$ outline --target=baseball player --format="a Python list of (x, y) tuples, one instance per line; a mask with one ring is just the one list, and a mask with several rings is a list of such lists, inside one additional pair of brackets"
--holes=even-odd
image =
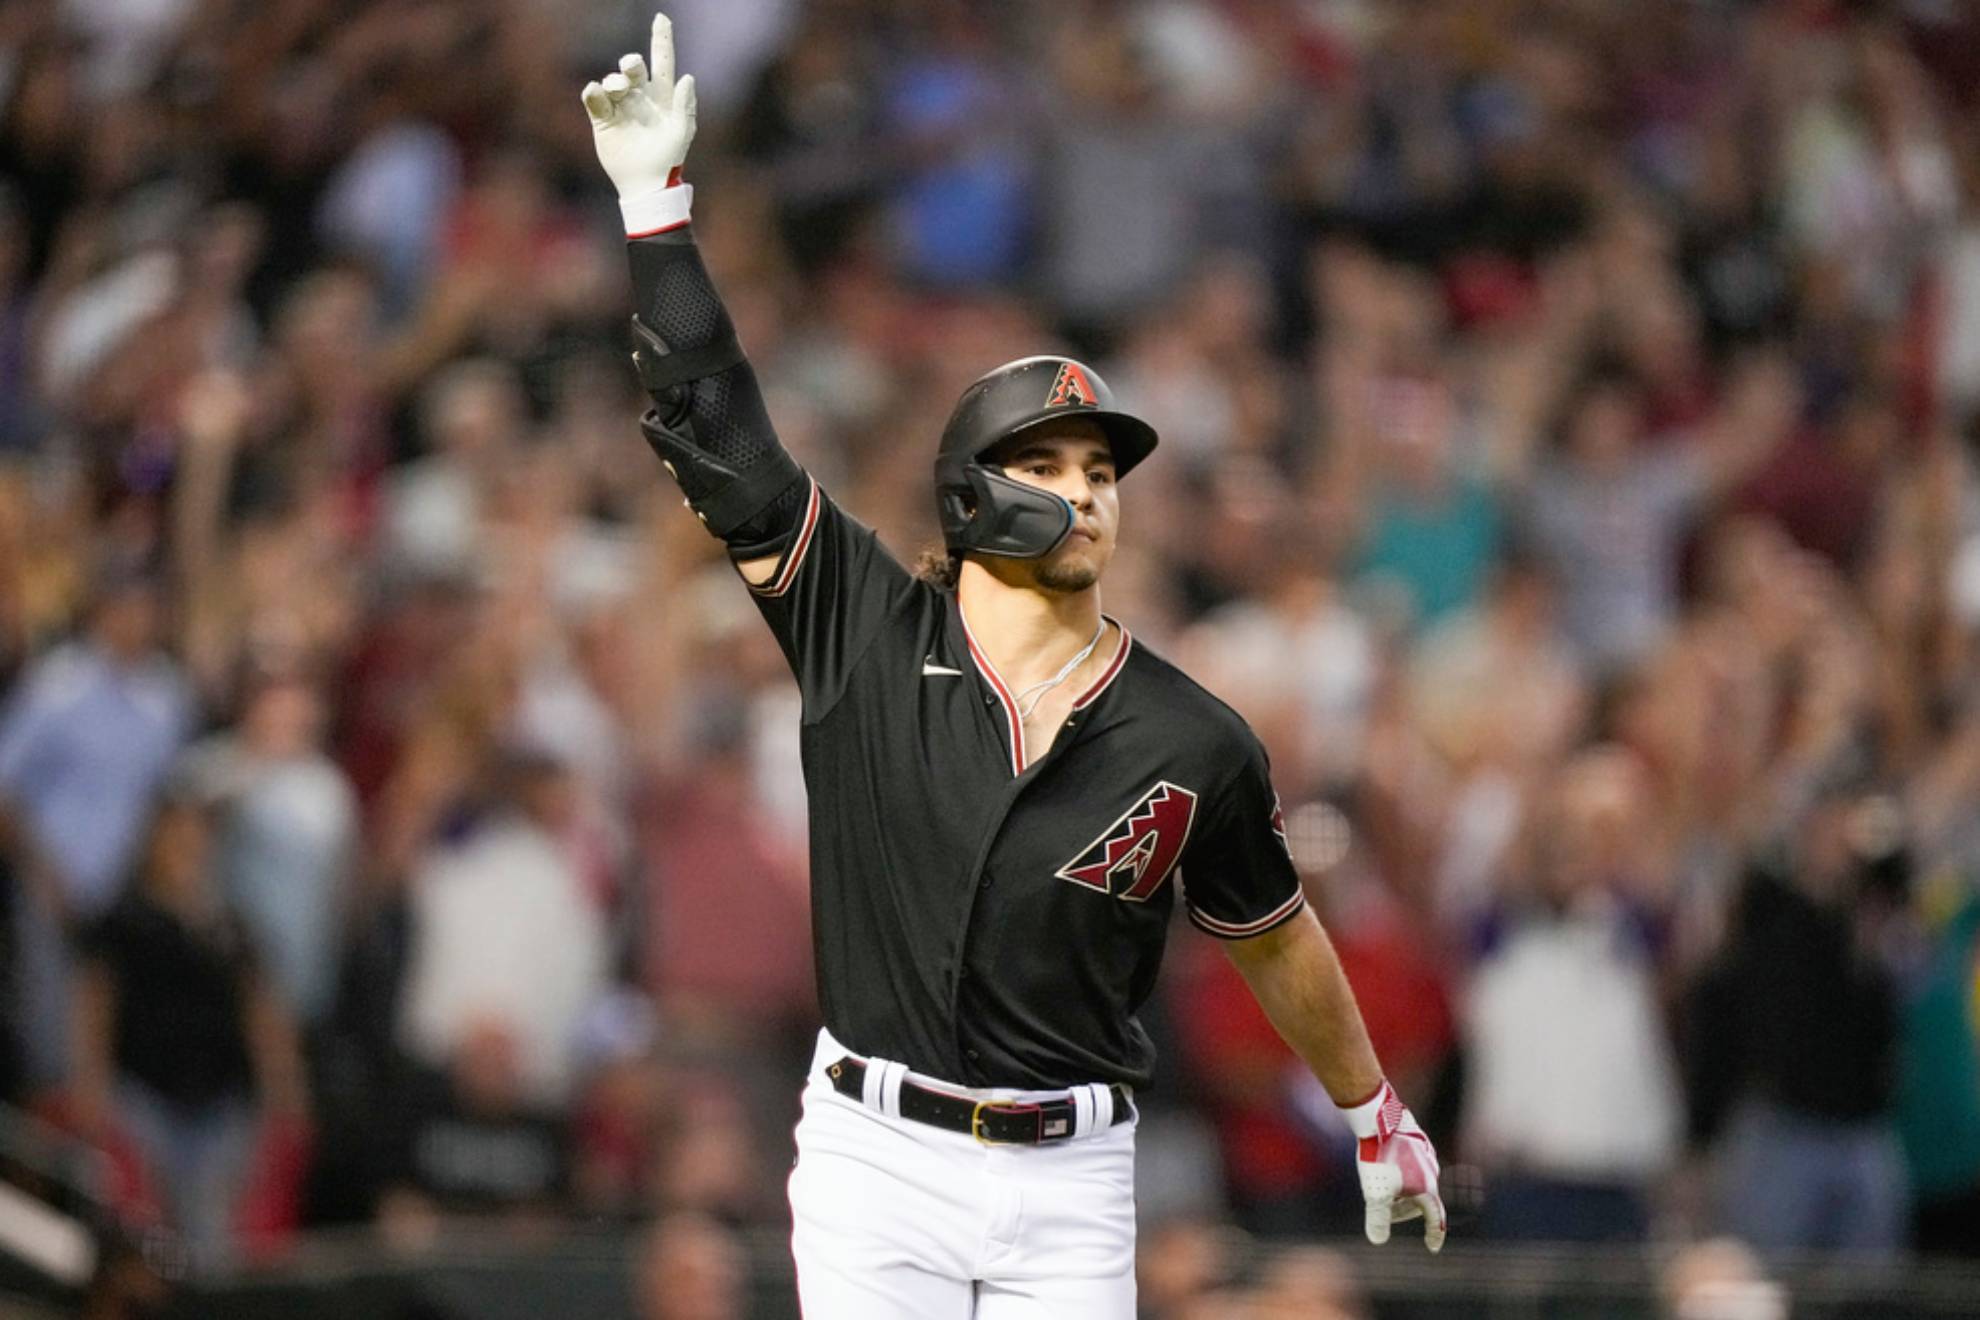
[(966, 389), (939, 441), (934, 484), (953, 582), (910, 574), (780, 448), (751, 369), (695, 247), (682, 166), (696, 128), (693, 79), (675, 78), (671, 24), (655, 17), (649, 62), (634, 54), (582, 92), (600, 159), (620, 194), (635, 292), (634, 360), (653, 403), (640, 427), (698, 518), (722, 541), (791, 664), (802, 694), (802, 763), (809, 792), (815, 949), (822, 1019), (789, 1186), (801, 1303), (810, 1320), (1128, 1318), (1134, 1316), (1133, 1094), (1152, 1077), (1152, 1043), (1133, 1015), (1153, 987), (1175, 904), (1226, 948), (1276, 1027), (1313, 1070), (1356, 1133), (1369, 1239), (1385, 1242), (1392, 1222), (1423, 1216), (1433, 1252), (1446, 1234), (1435, 1151), (1382, 1073), (1333, 950), (1299, 890), (1260, 743), (1237, 716), (1102, 613), (1099, 586), (1121, 526), (1116, 483), (1156, 448), (1152, 428), (1120, 409), (1095, 371), (1064, 356), (1034, 356), (997, 368)]

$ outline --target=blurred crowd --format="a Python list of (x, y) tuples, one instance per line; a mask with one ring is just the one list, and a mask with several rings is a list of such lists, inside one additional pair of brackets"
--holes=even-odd
[[(1724, 1233), (1759, 1250), (1980, 1251), (1980, 15), (1946, 0), (1011, 0), (674, 0), (682, 64), (701, 84), (696, 227), (791, 450), (905, 559), (936, 540), (928, 479), (935, 435), (962, 385), (1004, 359), (1059, 346), (1087, 356), (1164, 443), (1128, 486), (1107, 608), (1238, 708), (1267, 741), (1294, 848), (1393, 1078), (1444, 1151), (1458, 1234), (1476, 1238), (1678, 1242)], [(576, 90), (642, 41), (648, 11), (616, 0), (0, 0), (0, 969), (0, 1092), (111, 1151), (118, 1202), (217, 1259), (350, 1222), (416, 1245), (465, 1215), (537, 1236), (563, 1221), (668, 1221), (701, 1260), (733, 1226), (775, 1223), (812, 1005), (795, 696), (768, 630), (639, 440), (617, 215)], [(1141, 1131), (1143, 1233), (1174, 1245), (1151, 1315), (1312, 1315), (1339, 1262), (1290, 1256), (1271, 1280), (1220, 1277), (1218, 1233), (1306, 1239), (1358, 1223), (1347, 1136), (1210, 940), (1179, 933), (1147, 1017), (1166, 1058)]]

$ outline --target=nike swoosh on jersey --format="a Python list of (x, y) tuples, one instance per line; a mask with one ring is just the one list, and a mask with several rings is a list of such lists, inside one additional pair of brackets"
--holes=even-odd
[(922, 676), (961, 676), (962, 671), (958, 669), (945, 667), (929, 662), (925, 662), (922, 671)]

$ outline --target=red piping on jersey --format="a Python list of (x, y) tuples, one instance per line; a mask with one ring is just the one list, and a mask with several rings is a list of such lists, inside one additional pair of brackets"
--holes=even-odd
[(1026, 764), (1023, 724), (1015, 700), (977, 643), (969, 626), (966, 616), (958, 603), (958, 615), (961, 619), (967, 644), (974, 662), (995, 691), (1004, 708), (1010, 733), (1013, 776), (1022, 774)]
[(813, 537), (820, 508), (820, 490), (814, 477), (811, 482), (808, 504), (805, 519), (798, 536), (775, 579), (767, 585), (751, 588), (760, 595), (773, 598), (783, 595), (790, 587), (802, 563)]
[[(1022, 720), (1015, 700), (975, 640), (966, 618), (959, 606), (958, 614), (962, 619), (965, 635), (972, 657), (1001, 700), (1011, 733), (1014, 775), (1022, 773), (1028, 763)], [(1074, 702), (1071, 709), (1077, 712), (1092, 703), (1118, 675), (1123, 668), (1132, 644), (1132, 638), (1125, 626), (1103, 614), (1103, 618), (1120, 629), (1121, 639), (1106, 669)]]
[(1192, 921), (1212, 934), (1229, 938), (1238, 937), (1259, 933), (1292, 915), (1306, 902), (1303, 892), (1296, 892), (1272, 912), (1251, 922), (1241, 923), (1227, 923), (1211, 917), (1192, 906), (1186, 909)]

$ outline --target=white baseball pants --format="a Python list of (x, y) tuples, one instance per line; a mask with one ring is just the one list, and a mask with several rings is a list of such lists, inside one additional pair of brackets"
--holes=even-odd
[(898, 1116), (899, 1085), (906, 1078), (977, 1099), (1032, 1100), (1066, 1094), (966, 1088), (909, 1073), (899, 1064), (869, 1059), (864, 1104), (836, 1093), (824, 1069), (849, 1052), (821, 1030), (796, 1131), (799, 1158), (789, 1181), (800, 1303), (805, 1320), (1135, 1320), (1134, 1120), (1112, 1124), (1112, 1097), (1103, 1085), (1076, 1089), (1079, 1117), (1073, 1139), (1043, 1146), (996, 1146)]

